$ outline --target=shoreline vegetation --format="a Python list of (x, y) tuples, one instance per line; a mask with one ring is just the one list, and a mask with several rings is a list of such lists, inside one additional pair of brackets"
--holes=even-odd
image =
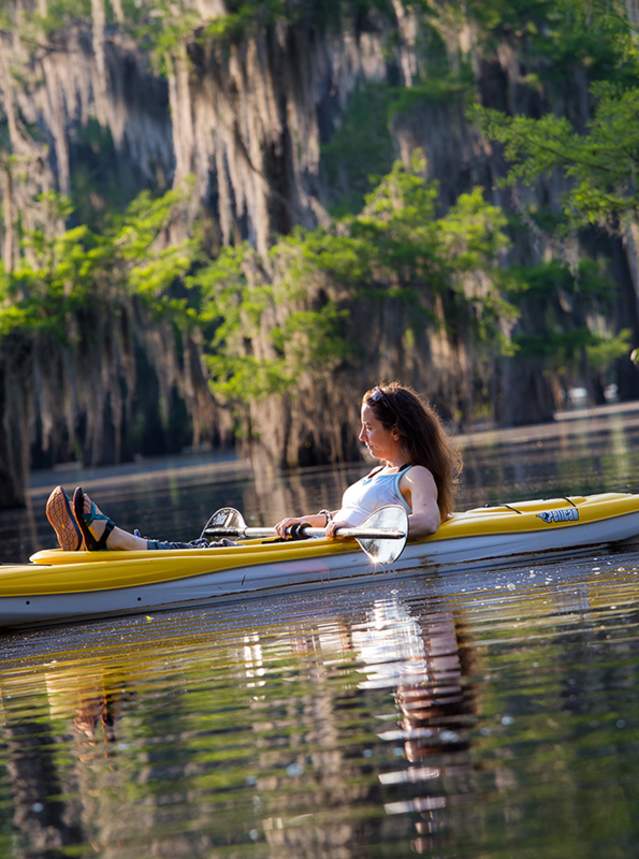
[(464, 8), (418, 0), (306, 4), (252, 0), (223, 4), (228, 14), (206, 19), (191, 0), (176, 7), (163, 1), (11, 0), (0, 13), (0, 242), (0, 508), (25, 504), (30, 471), (77, 459), (85, 466), (109, 465), (205, 444), (258, 457), (275, 468), (352, 461), (360, 455), (348, 429), (357, 420), (351, 394), (379, 379), (401, 378), (431, 399), (448, 422), (462, 432), (479, 422), (505, 427), (546, 422), (565, 406), (570, 388), (581, 387), (590, 405), (603, 404), (610, 385), (624, 402), (639, 397), (639, 376), (628, 355), (639, 342), (636, 168), (639, 156), (637, 21), (623, 2), (471, 0)]

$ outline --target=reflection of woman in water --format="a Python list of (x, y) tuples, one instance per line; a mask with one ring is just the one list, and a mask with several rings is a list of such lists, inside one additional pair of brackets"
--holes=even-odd
[(394, 743), (401, 739), (407, 764), (397, 765), (392, 771), (380, 773), (380, 781), (390, 793), (400, 789), (404, 798), (407, 784), (414, 797), (395, 804), (387, 803), (396, 813), (419, 812), (422, 816), (415, 824), (418, 835), (412, 846), (417, 853), (425, 852), (433, 847), (431, 835), (439, 828), (439, 817), (445, 810), (451, 795), (456, 794), (455, 783), (460, 782), (459, 793), (465, 792), (472, 770), (468, 752), (470, 746), (467, 731), (477, 717), (469, 676), (473, 669), (473, 652), (464, 639), (464, 628), (459, 617), (446, 608), (415, 617), (404, 602), (383, 600), (377, 603), (364, 629), (353, 630), (353, 645), (365, 664), (366, 679), (359, 684), (360, 688), (392, 688), (399, 713), (397, 729), (388, 729), (379, 734), (381, 739)]
[(119, 702), (111, 692), (96, 697), (83, 699), (79, 704), (74, 714), (73, 721), (74, 728), (90, 740), (96, 740), (99, 735), (103, 736), (106, 742), (112, 743), (116, 740), (115, 729), (115, 723), (119, 708)]
[[(469, 658), (471, 651), (461, 642), (459, 626), (451, 612), (437, 612), (424, 618), (424, 654), (419, 670), (396, 687), (395, 698), (402, 717), (400, 725), (406, 730), (405, 751), (407, 760), (412, 763), (440, 752), (444, 749), (448, 751), (468, 748), (468, 741), (459, 732), (474, 718), (473, 702), (465, 676), (469, 668)], [(431, 735), (420, 733), (422, 728), (431, 728)], [(438, 736), (437, 742), (433, 744), (432, 739)]]
[(118, 681), (111, 677), (110, 670), (102, 664), (102, 660), (96, 660), (95, 664), (80, 671), (76, 665), (45, 672), (45, 677), (50, 713), (53, 718), (71, 718), (74, 732), (86, 747), (104, 744), (105, 754), (110, 754), (109, 747), (116, 739), (115, 727), (123, 702), (131, 693), (126, 692)]

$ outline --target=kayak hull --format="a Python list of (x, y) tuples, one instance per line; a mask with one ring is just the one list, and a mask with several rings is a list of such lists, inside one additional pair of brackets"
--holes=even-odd
[(246, 541), (239, 546), (220, 549), (174, 550), (170, 552), (110, 552), (94, 553), (47, 550), (32, 556), (32, 564), (0, 567), (0, 626), (5, 628), (170, 609), (276, 591), (357, 583), (415, 573), (416, 569), (434, 565), (443, 569), (448, 565), (554, 550), (577, 549), (584, 546), (627, 540), (639, 536), (639, 496), (613, 493), (603, 495), (525, 502), (497, 508), (482, 508), (457, 515), (434, 535), (407, 545), (400, 559), (386, 567), (372, 565), (353, 541), (311, 540), (289, 543)]

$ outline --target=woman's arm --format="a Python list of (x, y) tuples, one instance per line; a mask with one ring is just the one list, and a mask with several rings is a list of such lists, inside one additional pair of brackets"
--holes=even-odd
[(437, 501), (437, 488), (431, 472), (423, 466), (417, 465), (408, 470), (400, 482), (400, 490), (411, 507), (411, 512), (408, 518), (410, 537), (426, 536), (435, 532), (441, 523), (441, 519)]

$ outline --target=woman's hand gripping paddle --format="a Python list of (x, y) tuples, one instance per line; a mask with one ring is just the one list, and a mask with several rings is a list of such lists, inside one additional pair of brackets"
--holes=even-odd
[[(388, 505), (377, 510), (358, 527), (337, 529), (336, 536), (343, 538), (350, 537), (356, 539), (361, 549), (373, 563), (385, 564), (392, 563), (400, 557), (406, 544), (408, 533), (408, 518), (405, 510), (400, 505)], [(208, 520), (202, 532), (201, 537), (218, 537), (253, 538), (277, 536), (275, 529), (271, 527), (248, 527), (238, 510), (228, 507), (217, 510)], [(302, 537), (326, 537), (326, 529), (303, 526), (296, 532)]]

